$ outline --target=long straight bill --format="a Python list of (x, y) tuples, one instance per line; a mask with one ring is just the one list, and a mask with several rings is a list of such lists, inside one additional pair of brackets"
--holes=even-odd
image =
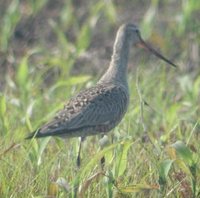
[(176, 65), (172, 62), (166, 58), (161, 54), (158, 52), (143, 40), (139, 34), (140, 40), (139, 46), (144, 48), (148, 50), (152, 53), (159, 58), (163, 60), (174, 67), (177, 67), (177, 65)]

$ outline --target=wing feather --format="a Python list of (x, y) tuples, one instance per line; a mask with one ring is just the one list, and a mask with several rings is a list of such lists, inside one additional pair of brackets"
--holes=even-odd
[[(127, 108), (128, 102), (128, 95), (125, 90), (123, 90), (121, 86), (100, 84), (96, 86), (82, 91), (77, 95), (70, 100), (64, 107), (64, 109), (60, 110), (54, 118), (48, 123), (42, 126), (38, 131), (36, 137), (41, 137), (45, 136), (58, 135), (66, 133), (71, 133), (75, 131), (89, 127), (100, 125), (108, 124), (116, 121), (120, 119), (121, 120)], [(32, 134), (29, 138), (33, 136)]]

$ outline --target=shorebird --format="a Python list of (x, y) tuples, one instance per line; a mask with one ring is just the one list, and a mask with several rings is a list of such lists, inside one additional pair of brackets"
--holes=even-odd
[[(129, 102), (129, 92), (127, 78), (127, 68), (129, 53), (132, 46), (142, 47), (146, 49), (162, 60), (175, 67), (177, 66), (155, 50), (142, 39), (140, 32), (137, 26), (133, 24), (124, 24), (119, 29), (117, 33), (113, 49), (113, 53), (110, 64), (106, 72), (100, 79), (95, 86), (82, 91), (72, 98), (69, 101), (57, 114), (52, 120), (35, 131), (28, 135), (26, 139), (34, 138), (40, 138), (50, 136), (57, 136), (65, 138), (77, 137), (81, 137), (82, 141), (87, 136), (102, 134), (105, 134), (113, 129), (122, 119), (127, 110)], [(77, 160), (78, 166), (80, 162), (80, 154), (81, 142), (80, 145)]]

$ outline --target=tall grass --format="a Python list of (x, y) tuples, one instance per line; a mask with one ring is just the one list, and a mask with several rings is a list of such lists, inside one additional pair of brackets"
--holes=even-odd
[[(182, 7), (177, 6), (175, 15), (181, 17), (181, 24), (175, 17), (172, 23), (167, 23), (170, 29), (163, 33), (155, 33), (155, 18), (159, 13), (159, 7), (171, 6), (167, 1), (152, 1), (144, 17), (140, 18), (142, 28), (147, 38), (151, 38), (159, 45), (164, 47), (164, 51), (171, 55), (176, 51), (177, 55), (175, 61), (180, 65), (179, 69), (167, 68), (165, 64), (160, 61), (150, 57), (143, 51), (131, 55), (136, 59), (130, 61), (130, 67), (137, 64), (139, 65), (138, 69), (130, 69), (129, 80), (131, 100), (128, 112), (123, 120), (108, 136), (109, 141), (106, 147), (101, 149), (98, 143), (99, 137), (88, 137), (84, 143), (81, 155), (82, 163), (80, 168), (75, 167), (79, 143), (76, 138), (64, 140), (53, 138), (25, 141), (24, 137), (54, 115), (57, 110), (63, 107), (63, 101), (66, 101), (81, 89), (94, 85), (97, 79), (89, 73), (81, 74), (74, 66), (76, 62), (85, 52), (90, 51), (94, 37), (95, 31), (99, 32), (98, 37), (106, 39), (107, 35), (113, 40), (113, 27), (117, 28), (120, 20), (118, 16), (123, 8), (120, 3), (97, 1), (89, 1), (81, 8), (87, 10), (87, 14), (79, 17), (77, 5), (71, 1), (64, 3), (59, 13), (57, 20), (49, 19), (49, 27), (55, 38), (54, 44), (49, 39), (52, 49), (45, 48), (44, 41), (39, 41), (31, 45), (27, 45), (26, 51), (19, 55), (13, 54), (14, 31), (22, 16), (19, 10), (21, 2), (13, 0), (6, 10), (1, 22), (2, 26), (0, 35), (2, 58), (6, 60), (9, 69), (10, 58), (14, 61), (11, 70), (7, 69), (5, 74), (0, 74), (4, 84), (0, 94), (0, 197), (154, 197), (200, 197), (199, 153), (200, 155), (199, 136), (200, 122), (199, 118), (200, 112), (200, 84), (199, 67), (189, 73), (182, 69), (182, 65), (186, 65), (189, 58), (187, 51), (188, 35), (192, 32), (194, 39), (198, 37), (199, 31), (197, 26), (190, 28), (193, 21), (197, 21), (195, 13), (200, 6), (196, 1), (183, 1)], [(30, 8), (30, 15), (37, 16), (47, 5), (48, 1), (28, 1), (26, 5)], [(101, 157), (105, 155), (105, 165), (103, 170), (100, 164)], [(139, 9), (143, 9), (139, 0), (135, 2)], [(178, 44), (181, 48), (174, 47), (174, 39)], [(99, 57), (99, 67), (101, 67), (101, 58)], [(195, 40), (199, 48), (199, 39)], [(169, 14), (167, 19), (172, 20)], [(96, 30), (99, 26), (104, 28), (100, 29)], [(77, 75), (72, 75), (74, 70)], [(74, 32), (72, 36), (69, 31)]]

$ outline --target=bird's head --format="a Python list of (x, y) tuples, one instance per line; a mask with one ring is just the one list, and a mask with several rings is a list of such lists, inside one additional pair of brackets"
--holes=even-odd
[(143, 48), (147, 50), (159, 58), (163, 60), (169, 64), (175, 67), (177, 67), (176, 65), (166, 58), (161, 54), (158, 52), (143, 40), (140, 33), (139, 29), (136, 25), (132, 24), (125, 24), (120, 27), (118, 32), (118, 36), (122, 35), (124, 40), (125, 39), (131, 44), (129, 45), (133, 45), (137, 47)]

